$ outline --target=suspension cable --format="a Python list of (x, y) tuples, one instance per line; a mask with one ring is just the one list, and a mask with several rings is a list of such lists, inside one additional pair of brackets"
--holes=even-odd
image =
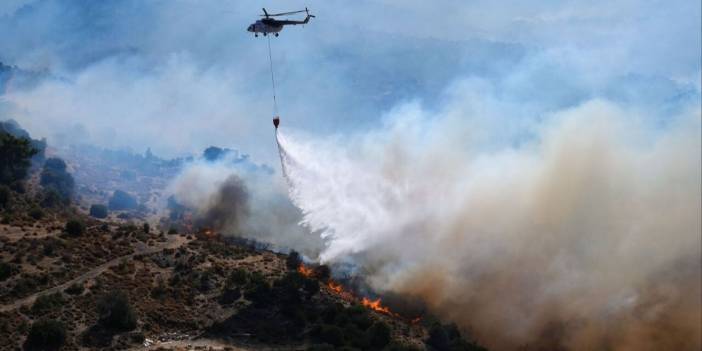
[(268, 40), (269, 58), (270, 65), (271, 79), (273, 91), (274, 112), (274, 116), (278, 116), (278, 109), (276, 95), (276, 86), (274, 76), (272, 57), (272, 53), (270, 40), (270, 36), (267, 36)]

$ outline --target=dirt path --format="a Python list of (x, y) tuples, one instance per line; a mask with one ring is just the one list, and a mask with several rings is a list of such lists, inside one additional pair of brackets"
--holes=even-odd
[(151, 342), (151, 340), (142, 345), (131, 348), (130, 350), (161, 350), (184, 351), (198, 350), (209, 351), (247, 351), (251, 349), (247, 348), (242, 348), (222, 341), (207, 339), (198, 339), (194, 340), (189, 340), (167, 341), (163, 342), (155, 341)]
[(167, 249), (175, 249), (190, 241), (181, 235), (168, 236), (168, 240), (164, 243), (159, 243), (155, 246), (148, 246), (140, 242), (136, 245), (134, 253), (118, 257), (100, 265), (89, 271), (75, 278), (56, 286), (44, 290), (15, 301), (10, 304), (0, 306), (0, 312), (5, 312), (13, 310), (25, 305), (31, 304), (41, 295), (62, 291), (74, 283), (82, 282), (97, 277), (108, 269), (119, 264), (122, 260), (132, 258), (135, 256), (152, 254)]

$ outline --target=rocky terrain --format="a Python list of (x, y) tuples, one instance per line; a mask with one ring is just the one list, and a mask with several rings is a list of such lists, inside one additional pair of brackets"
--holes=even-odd
[[(399, 309), (395, 311), (350, 279), (334, 280), (330, 267), (305, 263), (297, 252), (282, 253), (269, 250), (267, 244), (230, 236), (222, 236), (207, 228), (193, 229), (188, 216), (165, 213), (166, 218), (149, 209), (150, 197), (132, 200), (126, 191), (120, 201), (99, 188), (99, 183), (84, 184), (80, 179), (88, 179), (89, 166), (79, 164), (80, 158), (67, 162), (54, 157), (35, 159), (28, 136), (13, 136), (1, 131), (0, 156), (7, 161), (0, 167), (0, 350), (435, 350), (483, 350), (480, 346), (463, 338), (455, 325), (444, 324), (421, 310)], [(123, 183), (104, 185), (111, 191), (119, 187), (137, 194), (136, 188), (161, 189), (164, 183), (157, 172), (149, 176), (137, 175), (143, 181), (131, 188)], [(118, 179), (121, 173), (114, 169), (106, 179)], [(94, 204), (109, 201), (109, 205), (96, 210)], [(70, 174), (79, 172), (77, 184)], [(393, 306), (403, 306), (400, 299)], [(122, 206), (125, 201), (133, 206)]]
[[(361, 349), (374, 349), (369, 340), (376, 340), (380, 350), (394, 340), (393, 349), (421, 349), (428, 334), (426, 326), (391, 313), (377, 312), (349, 293), (339, 292), (340, 286), (323, 276), (284, 255), (225, 240), (216, 236), (145, 232), (143, 226), (120, 225), (79, 217), (88, 225), (78, 236), (67, 233), (65, 224), (56, 218), (37, 220), (33, 224), (21, 219), (0, 226), (2, 273), (0, 304), (0, 350), (21, 349), (33, 324), (41, 320), (59, 321), (65, 326), (66, 334), (62, 350), (93, 349), (333, 349), (349, 344)], [(136, 322), (132, 330), (112, 330), (103, 325), (98, 306), (101, 300), (116, 293), (123, 294), (133, 312)]]

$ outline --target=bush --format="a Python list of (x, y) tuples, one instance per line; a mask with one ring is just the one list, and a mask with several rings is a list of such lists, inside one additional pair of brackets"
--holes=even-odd
[(66, 233), (67, 233), (72, 236), (79, 236), (83, 234), (85, 230), (85, 227), (83, 223), (77, 220), (69, 220), (66, 224), (65, 229)]
[(26, 177), (27, 171), (30, 165), (30, 158), (38, 151), (32, 147), (30, 141), (25, 138), (18, 138), (4, 131), (0, 131), (0, 184), (10, 185), (22, 180)]
[(106, 206), (101, 204), (92, 204), (90, 208), (90, 216), (94, 217), (95, 218), (103, 219), (107, 217), (108, 215), (108, 210)]
[(130, 304), (126, 295), (119, 291), (114, 291), (101, 296), (98, 300), (97, 307), (100, 318), (99, 323), (107, 329), (122, 331), (129, 331), (136, 328), (136, 316), (134, 311)]
[(31, 308), (31, 310), (35, 315), (44, 314), (53, 310), (63, 305), (65, 301), (63, 297), (59, 291), (57, 293), (42, 295), (37, 298)]
[(302, 260), (298, 252), (297, 252), (293, 250), (289, 254), (286, 260), (286, 265), (288, 269), (293, 270), (297, 270), (302, 263)]
[(40, 179), (40, 183), (44, 188), (48, 190), (52, 189), (56, 191), (60, 197), (62, 203), (66, 204), (69, 203), (74, 191), (74, 179), (66, 170), (66, 164), (61, 158), (50, 158), (45, 161)]
[(241, 291), (237, 288), (229, 289), (231, 288), (225, 288), (219, 299), (219, 303), (223, 305), (226, 305), (231, 304), (238, 300), (241, 296)]
[(129, 194), (121, 190), (116, 190), (113, 194), (113, 196), (109, 199), (108, 206), (110, 210), (125, 210), (136, 209), (138, 205), (135, 198)]
[(39, 220), (43, 218), (44, 217), (44, 213), (41, 208), (35, 207), (33, 207), (28, 213), (31, 218), (35, 220)]
[(203, 158), (204, 158), (208, 161), (215, 161), (222, 158), (226, 155), (231, 152), (231, 150), (226, 148), (224, 149), (214, 146), (210, 146), (203, 151)]
[(13, 264), (5, 262), (0, 262), (0, 282), (5, 280), (17, 273), (17, 269)]
[(66, 329), (62, 322), (52, 320), (40, 320), (32, 324), (29, 334), (24, 344), (24, 350), (57, 350), (61, 348), (65, 342), (66, 338)]
[(83, 284), (81, 283), (74, 283), (64, 290), (64, 292), (70, 295), (81, 295), (85, 289)]
[(65, 205), (66, 203), (57, 190), (53, 188), (48, 188), (43, 191), (39, 200), (40, 207), (49, 208), (53, 208)]
[(239, 268), (235, 268), (229, 275), (226, 282), (226, 286), (229, 287), (239, 286), (243, 286), (247, 283), (248, 277), (247, 271), (243, 269)]
[(144, 223), (142, 227), (143, 232), (147, 234), (150, 233), (150, 227), (149, 223)]
[(56, 256), (60, 248), (64, 247), (63, 242), (55, 238), (48, 238), (44, 241), (43, 246), (43, 251), (42, 251), (45, 256), (53, 257)]
[(5, 208), (9, 205), (11, 197), (11, 193), (10, 188), (4, 185), (0, 185), (0, 209)]
[(250, 275), (248, 283), (246, 287), (245, 294), (245, 298), (253, 302), (253, 304), (259, 306), (268, 305), (271, 301), (272, 298), (271, 289), (269, 285), (265, 279), (260, 273), (255, 272)]

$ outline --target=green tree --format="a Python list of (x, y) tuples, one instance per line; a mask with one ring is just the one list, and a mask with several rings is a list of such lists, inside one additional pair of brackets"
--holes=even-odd
[(11, 196), (11, 192), (9, 188), (5, 185), (0, 185), (0, 209), (6, 208), (10, 204)]
[(126, 295), (120, 291), (114, 291), (101, 296), (97, 303), (97, 307), (100, 318), (98, 322), (108, 329), (120, 331), (128, 331), (133, 330), (136, 326), (137, 319), (134, 311), (130, 304)]
[(113, 195), (109, 200), (108, 205), (109, 209), (114, 210), (121, 210), (136, 209), (138, 205), (135, 198), (129, 194), (121, 190), (116, 190)]
[(72, 236), (79, 236), (83, 234), (85, 230), (85, 228), (84, 224), (80, 221), (76, 220), (69, 220), (66, 224), (65, 229), (66, 233), (67, 233)]
[(30, 165), (30, 159), (38, 151), (32, 147), (30, 141), (24, 138), (17, 138), (6, 132), (0, 130), (0, 183), (9, 185), (22, 180), (26, 177), (28, 169)]
[(98, 218), (102, 219), (107, 217), (108, 213), (107, 207), (105, 205), (99, 204), (92, 204), (90, 208), (90, 216), (95, 217), (93, 218)]
[(60, 349), (66, 341), (66, 328), (62, 322), (53, 320), (40, 320), (32, 324), (30, 331), (24, 344), (24, 349), (29, 351), (40, 350), (44, 351), (49, 350), (51, 351)]

